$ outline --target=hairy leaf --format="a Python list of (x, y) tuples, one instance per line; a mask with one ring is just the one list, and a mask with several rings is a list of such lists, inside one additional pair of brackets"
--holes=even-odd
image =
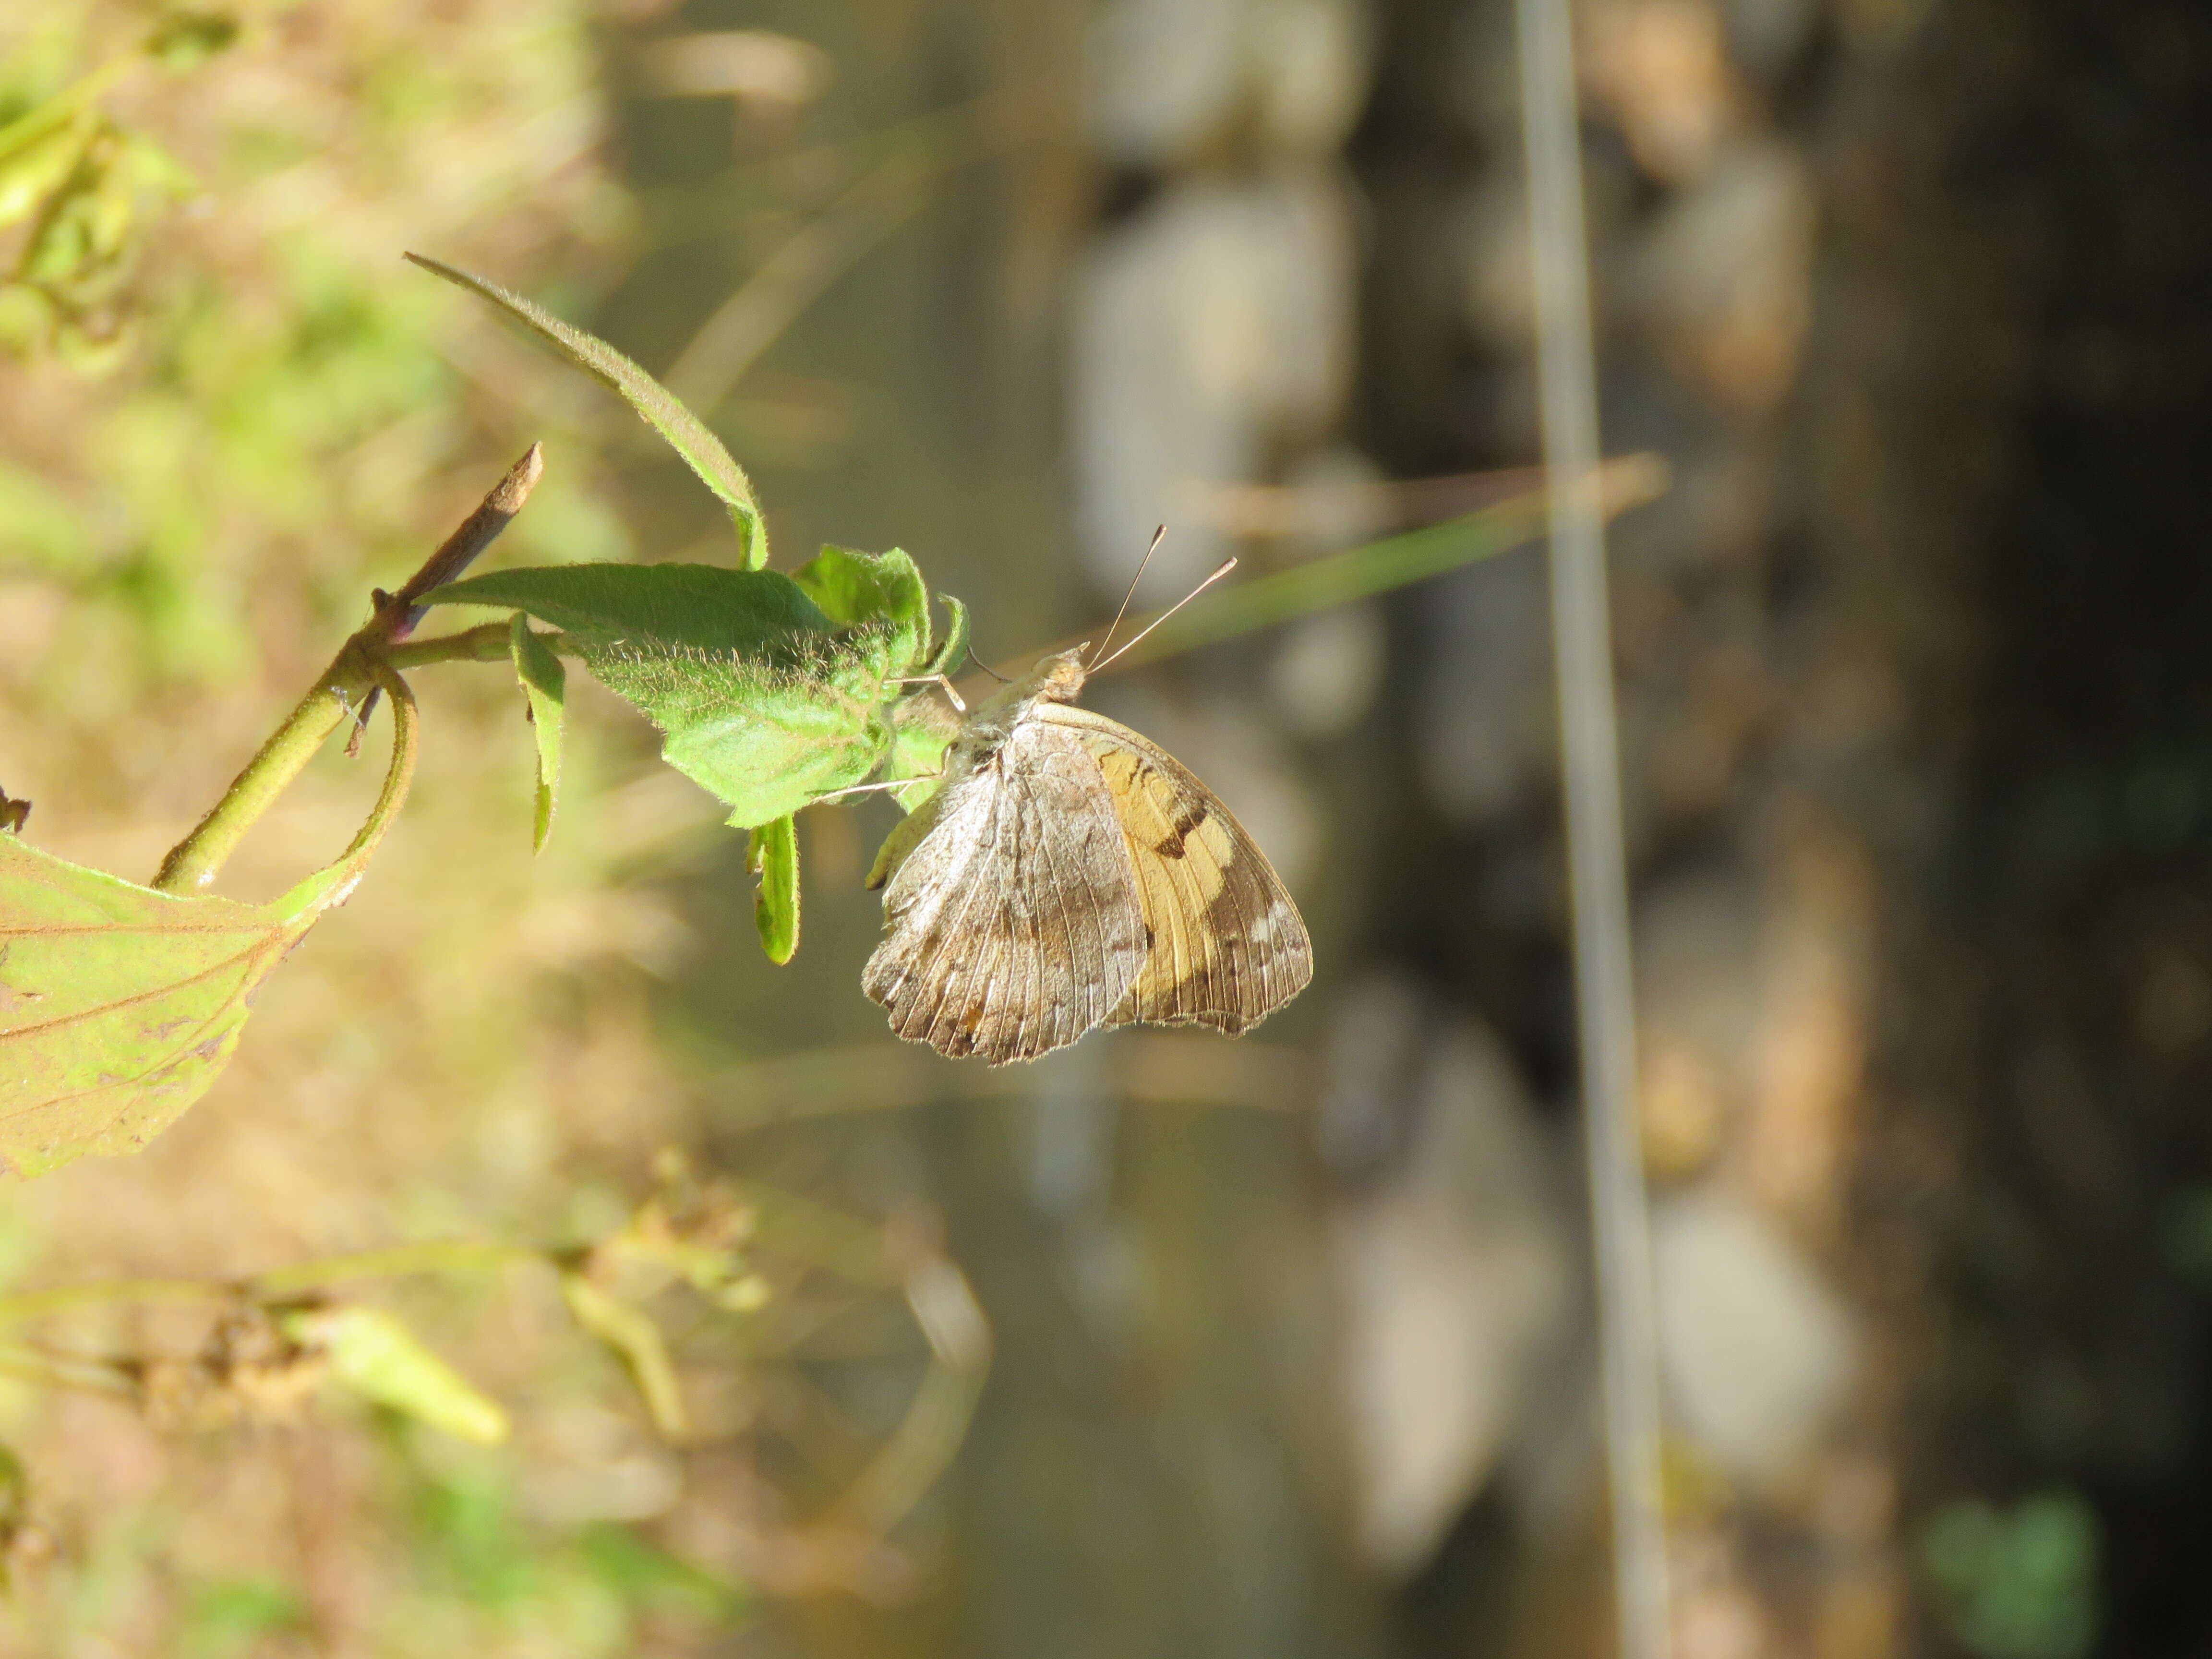
[(877, 711), (884, 675), (866, 637), (842, 650), (830, 643), (814, 661), (791, 667), (677, 649), (653, 650), (580, 641), (586, 663), (601, 681), (646, 712), (663, 732), (665, 759), (728, 805), (732, 825), (749, 829), (788, 816), (820, 795), (865, 780), (890, 748), (890, 731)]
[(917, 673), (930, 653), (931, 636), (927, 591), (913, 560), (900, 549), (873, 556), (826, 544), (815, 558), (793, 574), (793, 580), (833, 623), (848, 627), (880, 623), (889, 629), (890, 659), (896, 674)]
[(792, 578), (780, 572), (734, 570), (687, 562), (641, 565), (591, 563), (494, 571), (446, 585), (423, 597), (425, 605), (466, 604), (523, 610), (541, 621), (574, 634), (627, 641), (640, 647), (670, 646), (753, 658), (769, 655), (792, 661), (808, 647), (807, 636), (829, 637), (837, 626)]
[(942, 784), (945, 748), (958, 733), (960, 720), (938, 689), (926, 688), (902, 700), (891, 711), (892, 745), (884, 766), (884, 776), (891, 779), (912, 779), (915, 781), (890, 792), (904, 811), (911, 812), (938, 792)]
[(483, 278), (411, 252), (404, 256), (416, 265), (489, 299), (551, 343), (567, 356), (622, 395), (634, 410), (659, 433), (729, 508), (738, 533), (741, 562), (750, 570), (764, 567), (768, 555), (767, 530), (747, 477), (719, 438), (684, 404), (636, 363), (595, 337), (558, 319), (527, 300)]
[(526, 614), (517, 611), (510, 623), (511, 655), (524, 693), (538, 753), (533, 830), (533, 851), (543, 851), (556, 805), (562, 752), (566, 671), (563, 665), (545, 640), (531, 630)]
[(289, 1338), (328, 1354), (331, 1379), (357, 1395), (453, 1435), (479, 1444), (499, 1444), (510, 1430), (505, 1411), (428, 1348), (395, 1316), (376, 1307), (350, 1304), (293, 1310), (279, 1317), (278, 1325)]
[[(732, 824), (749, 829), (789, 815), (821, 793), (863, 781), (890, 748), (890, 731), (879, 712), (888, 698), (887, 680), (904, 670), (896, 623), (879, 611), (860, 626), (842, 628), (791, 577), (771, 571), (735, 571), (700, 565), (622, 566), (608, 564), (544, 568), (487, 574), (433, 591), (425, 603), (514, 605), (563, 629), (597, 678), (646, 713), (664, 733), (664, 757), (729, 805)], [(854, 582), (828, 588), (841, 605), (856, 603)], [(897, 593), (896, 565), (883, 584), (886, 594)]]
[(927, 664), (923, 672), (931, 674), (957, 675), (969, 647), (970, 636), (969, 611), (963, 602), (949, 595), (939, 594), (939, 600), (947, 611), (948, 623), (945, 641), (934, 656)]
[(748, 853), (748, 865), (759, 879), (756, 895), (756, 926), (764, 951), (772, 963), (781, 965), (788, 962), (797, 948), (799, 927), (799, 855), (793, 817), (787, 816), (752, 830)]

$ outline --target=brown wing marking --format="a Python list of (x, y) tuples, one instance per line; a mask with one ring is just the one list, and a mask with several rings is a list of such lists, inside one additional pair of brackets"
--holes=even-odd
[(864, 972), (863, 988), (889, 1010), (893, 1030), (951, 1056), (978, 1054), (994, 1064), (1030, 1059), (1070, 1042), (1103, 1021), (1134, 981), (1145, 952), (1145, 932), (1134, 874), (1097, 759), (1074, 735), (1022, 720), (994, 755), (942, 791), (937, 821), (899, 866), (884, 892), (887, 934)]
[(1152, 945), (1127, 997), (1108, 1015), (1106, 1023), (1200, 1024), (1237, 1036), (1294, 997), (1311, 979), (1310, 944), (1301, 916), (1267, 859), (1222, 803), (1188, 769), (1141, 735), (1085, 709), (1055, 704), (1038, 710), (1038, 720), (1073, 728), (1097, 756), (1115, 799)]

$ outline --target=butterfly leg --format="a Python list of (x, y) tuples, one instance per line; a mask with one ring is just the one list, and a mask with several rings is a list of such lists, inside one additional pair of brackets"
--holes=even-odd
[(893, 678), (885, 683), (902, 685), (933, 684), (941, 688), (955, 712), (964, 715), (969, 710), (964, 700), (960, 696), (948, 676), (939, 673), (931, 675)]
[(898, 779), (865, 782), (823, 793), (812, 797), (809, 804), (818, 804), (859, 793), (896, 789), (918, 782), (941, 781), (946, 775), (945, 769), (941, 767), (937, 772), (921, 774)]

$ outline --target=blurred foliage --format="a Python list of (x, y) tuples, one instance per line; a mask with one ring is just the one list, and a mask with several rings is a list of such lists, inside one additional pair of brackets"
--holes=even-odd
[(2006, 1511), (1978, 1499), (1961, 1499), (1942, 1509), (1926, 1522), (1920, 1537), (1920, 1559), (1937, 1607), (1960, 1643), (1983, 1659), (2076, 1659), (2090, 1647), (2096, 1628), (2097, 1523), (2095, 1515), (2080, 1496), (2063, 1492), (2030, 1497)]
[[(525, 283), (559, 270), (574, 309), (621, 268), (628, 210), (600, 161), (602, 21), (584, 1), (307, 0), (188, 15), (100, 0), (0, 9), (0, 131), (32, 141), (0, 149), (0, 780), (38, 807), (40, 846), (143, 879), (366, 611), (368, 586), (404, 574), (528, 438), (544, 437), (556, 463), (514, 544), (537, 561), (626, 557), (634, 550), (591, 399), (561, 367), (483, 333), (463, 299), (406, 270), (404, 246), (447, 252)], [(149, 1273), (210, 1275), (469, 1231), (591, 1240), (621, 1220), (658, 1145), (689, 1132), (688, 1102), (653, 1051), (646, 993), (685, 940), (653, 882), (716, 815), (679, 780), (655, 778), (647, 734), (609, 720), (566, 746), (562, 812), (576, 835), (518, 860), (533, 793), (519, 696), (496, 677), (443, 669), (422, 689), (439, 752), (424, 757), (413, 811), (353, 907), (300, 950), (258, 1002), (257, 1031), (212, 1109), (137, 1162), (0, 1187), (0, 1280), (9, 1287)], [(247, 1654), (316, 1644), (377, 1654), (691, 1652), (738, 1609), (730, 1485), (693, 1483), (563, 1314), (548, 1283), (397, 1296), (389, 1312), (514, 1418), (514, 1439), (459, 1461), (413, 1431), (365, 1437), (341, 1425), (168, 1432), (93, 1396), (0, 1382), (0, 1425), (29, 1475), (10, 1509), (0, 1653)], [(331, 752), (313, 765), (224, 884), (252, 897), (280, 892), (341, 848), (366, 809), (370, 772)], [(76, 1316), (70, 1352), (194, 1352), (186, 1310), (150, 1305)], [(745, 1426), (726, 1409), (705, 1414), (702, 1455)], [(76, 98), (44, 138), (23, 124)]]
[(131, 343), (128, 285), (134, 273), (143, 220), (157, 204), (189, 194), (192, 182), (184, 169), (158, 145), (110, 119), (100, 107), (100, 96), (146, 64), (186, 70), (235, 40), (236, 23), (224, 15), (166, 18), (147, 40), (142, 53), (119, 58), (0, 125), (0, 232), (25, 224), (10, 272), (0, 281), (0, 347), (50, 351), (80, 368), (95, 370), (111, 366)]

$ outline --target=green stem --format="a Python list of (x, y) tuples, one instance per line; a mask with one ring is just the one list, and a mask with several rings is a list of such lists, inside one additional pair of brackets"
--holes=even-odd
[(279, 1300), (330, 1285), (369, 1278), (488, 1271), (525, 1261), (543, 1261), (550, 1259), (545, 1248), (529, 1244), (481, 1241), (445, 1240), (386, 1248), (303, 1263), (260, 1274), (246, 1283), (246, 1292), (256, 1300)]
[(317, 684), (280, 725), (199, 824), (168, 854), (151, 885), (158, 891), (193, 895), (205, 891), (249, 829), (297, 776), (332, 732), (366, 696), (372, 681), (358, 635), (342, 651)]
[[(404, 642), (384, 648), (380, 659), (395, 670), (453, 661), (504, 661), (509, 659), (512, 647), (508, 623), (487, 623), (458, 634)], [(580, 658), (582, 651), (566, 634), (549, 633), (538, 635), (556, 653)]]
[(169, 1303), (219, 1303), (236, 1300), (240, 1287), (234, 1282), (208, 1279), (118, 1279), (93, 1281), (0, 1298), (0, 1326), (19, 1323), (81, 1308), (110, 1303), (165, 1304)]
[(137, 1392), (132, 1380), (113, 1365), (100, 1361), (67, 1358), (7, 1344), (0, 1346), (0, 1376), (40, 1386), (74, 1389), (115, 1396), (132, 1396)]
[(212, 809), (165, 860), (152, 884), (157, 891), (191, 895), (205, 892), (249, 830), (294, 781), (337, 728), (366, 706), (380, 674), (420, 615), (416, 601), (432, 588), (454, 578), (495, 538), (520, 508), (543, 471), (542, 452), (535, 444), (396, 595), (380, 595), (374, 617), (345, 643), (317, 683), (262, 746)]
[[(364, 1279), (487, 1271), (524, 1261), (550, 1261), (555, 1253), (532, 1244), (464, 1240), (442, 1240), (386, 1248), (301, 1263), (241, 1280), (210, 1279), (120, 1279), (97, 1280), (0, 1298), (0, 1328), (106, 1304), (211, 1304), (285, 1301), (325, 1287)], [(0, 1356), (15, 1351), (0, 1346)]]

